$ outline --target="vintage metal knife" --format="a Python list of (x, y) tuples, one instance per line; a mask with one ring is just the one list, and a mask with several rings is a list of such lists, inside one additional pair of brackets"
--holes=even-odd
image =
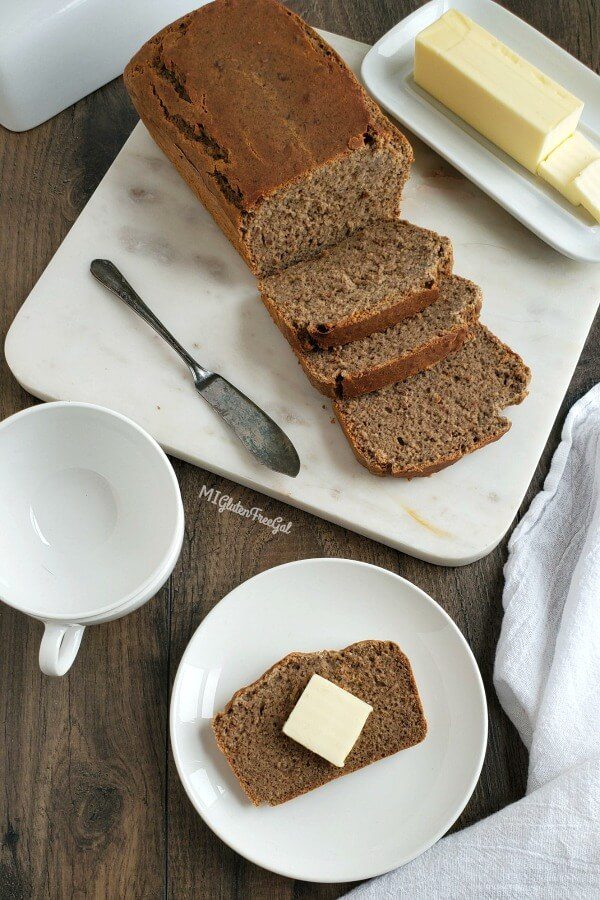
[(251, 453), (264, 465), (278, 472), (295, 477), (300, 469), (300, 460), (292, 443), (279, 426), (262, 410), (238, 389), (221, 376), (204, 368), (188, 353), (142, 300), (113, 263), (108, 260), (94, 259), (90, 267), (93, 276), (122, 300), (161, 336), (179, 355), (191, 371), (196, 389), (200, 396), (215, 409)]

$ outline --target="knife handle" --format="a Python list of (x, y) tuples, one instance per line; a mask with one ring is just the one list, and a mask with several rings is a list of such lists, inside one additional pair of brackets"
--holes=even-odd
[(93, 276), (134, 311), (164, 339), (186, 364), (190, 369), (197, 385), (204, 383), (213, 374), (198, 363), (186, 350), (150, 309), (111, 261), (103, 259), (94, 259), (89, 267)]

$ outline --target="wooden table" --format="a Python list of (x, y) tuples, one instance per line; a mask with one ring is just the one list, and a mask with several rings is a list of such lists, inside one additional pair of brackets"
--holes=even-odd
[[(527, 757), (516, 732), (499, 707), (492, 685), (493, 658), (501, 621), (502, 568), (506, 557), (506, 541), (482, 561), (461, 569), (436, 568), (180, 462), (174, 462), (185, 504), (186, 530), (182, 555), (172, 578), (156, 599), (130, 616), (86, 632), (81, 653), (69, 675), (56, 681), (42, 676), (36, 663), (42, 625), (0, 605), (0, 786), (0, 898), (141, 897), (247, 898), (338, 897), (348, 886), (296, 884), (246, 862), (217, 839), (196, 814), (181, 787), (170, 752), (167, 725), (170, 687), (183, 651), (197, 625), (218, 600), (240, 582), (265, 569), (290, 560), (320, 556), (350, 557), (386, 567), (410, 579), (439, 601), (462, 629), (476, 656), (487, 688), (490, 722), (488, 753), (478, 787), (455, 828), (468, 825), (519, 798), (525, 790)], [(13, 317), (138, 120), (118, 79), (33, 131), (17, 135), (0, 129), (0, 335), (4, 338)], [(600, 50), (598, 0), (509, 0), (507, 6), (598, 71)], [(289, 4), (313, 24), (369, 43), (418, 6), (417, 0), (299, 0)], [(558, 419), (523, 506), (524, 511), (543, 483), (567, 408), (600, 379), (599, 326), (595, 323)], [(218, 515), (216, 507), (199, 498), (200, 485), (214, 486), (248, 506), (263, 505), (267, 515), (293, 521), (290, 534), (273, 537), (267, 530), (233, 515)], [(35, 402), (15, 382), (1, 357), (0, 362), (0, 419)]]

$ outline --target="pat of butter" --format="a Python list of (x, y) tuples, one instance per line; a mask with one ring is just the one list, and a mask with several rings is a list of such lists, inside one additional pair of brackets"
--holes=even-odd
[(451, 8), (440, 18), (417, 36), (415, 45), (414, 76), (416, 83), (528, 169), (535, 173), (540, 162), (576, 130), (583, 106), (580, 100), (519, 56), (466, 16)]
[(593, 145), (579, 132), (575, 132), (572, 136), (568, 138), (547, 157), (538, 167), (538, 174), (574, 205), (580, 205), (582, 201), (579, 189), (575, 183), (575, 179), (591, 163), (600, 158), (600, 151)]
[(313, 674), (307, 685), (283, 727), (283, 733), (295, 741), (338, 767), (343, 767), (348, 754), (354, 746), (372, 710), (371, 706), (347, 691), (317, 674)]
[(596, 159), (587, 166), (574, 180), (574, 184), (580, 196), (580, 202), (600, 223), (600, 159)]

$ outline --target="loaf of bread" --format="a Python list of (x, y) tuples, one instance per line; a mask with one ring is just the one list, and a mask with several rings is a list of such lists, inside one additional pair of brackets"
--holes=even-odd
[[(252, 803), (275, 805), (285, 802), (346, 774), (419, 743), (426, 737), (427, 725), (410, 662), (397, 645), (391, 641), (367, 640), (352, 645), (340, 651), (329, 650), (312, 653), (292, 653), (277, 663), (252, 684), (239, 690), (212, 722), (218, 745)], [(311, 677), (315, 672), (374, 707), (359, 737), (342, 767), (338, 768), (283, 734), (282, 728)]]
[(429, 370), (381, 390), (352, 399), (334, 402), (334, 411), (358, 460), (374, 474), (410, 478), (429, 475), (455, 462), (464, 456), (502, 437), (510, 428), (511, 422), (499, 413), (507, 406), (520, 403), (526, 397), (530, 373), (520, 357), (501, 342), (482, 325), (477, 325), (472, 338), (458, 350)]
[(408, 174), (413, 152), (405, 137), (384, 117), (334, 50), (295, 14), (274, 0), (215, 0), (165, 28), (142, 47), (127, 66), (123, 77), (136, 109), (149, 132), (214, 217), (255, 274), (266, 275), (316, 253), (373, 221), (398, 217), (401, 192)]
[(384, 330), (397, 322), (414, 315), (436, 300), (438, 296), (438, 282), (442, 276), (451, 274), (453, 257), (451, 244), (447, 238), (404, 221), (380, 221), (369, 228), (361, 230), (312, 259), (298, 263), (282, 272), (264, 279), (260, 283), (261, 296), (272, 318), (296, 351), (310, 351), (316, 347), (338, 346)]
[(314, 387), (323, 394), (332, 398), (349, 398), (380, 389), (431, 367), (462, 346), (478, 318), (482, 300), (481, 289), (472, 282), (458, 276), (444, 277), (439, 281), (439, 298), (416, 316), (405, 319), (383, 332), (378, 332), (339, 347), (297, 353), (300, 364)]
[(336, 400), (334, 410), (357, 458), (372, 472), (409, 478), (434, 472), (503, 435), (511, 425), (499, 412), (524, 398), (530, 374), (521, 360), (484, 328), (476, 325), (482, 296), (474, 284), (452, 276), (453, 256), (449, 239), (399, 219), (401, 193), (412, 161), (412, 151), (405, 137), (383, 115), (333, 49), (301, 19), (275, 0), (215, 0), (164, 28), (141, 48), (125, 69), (124, 81), (145, 126), (261, 281), (260, 292), (269, 313), (291, 345), (313, 386)]

